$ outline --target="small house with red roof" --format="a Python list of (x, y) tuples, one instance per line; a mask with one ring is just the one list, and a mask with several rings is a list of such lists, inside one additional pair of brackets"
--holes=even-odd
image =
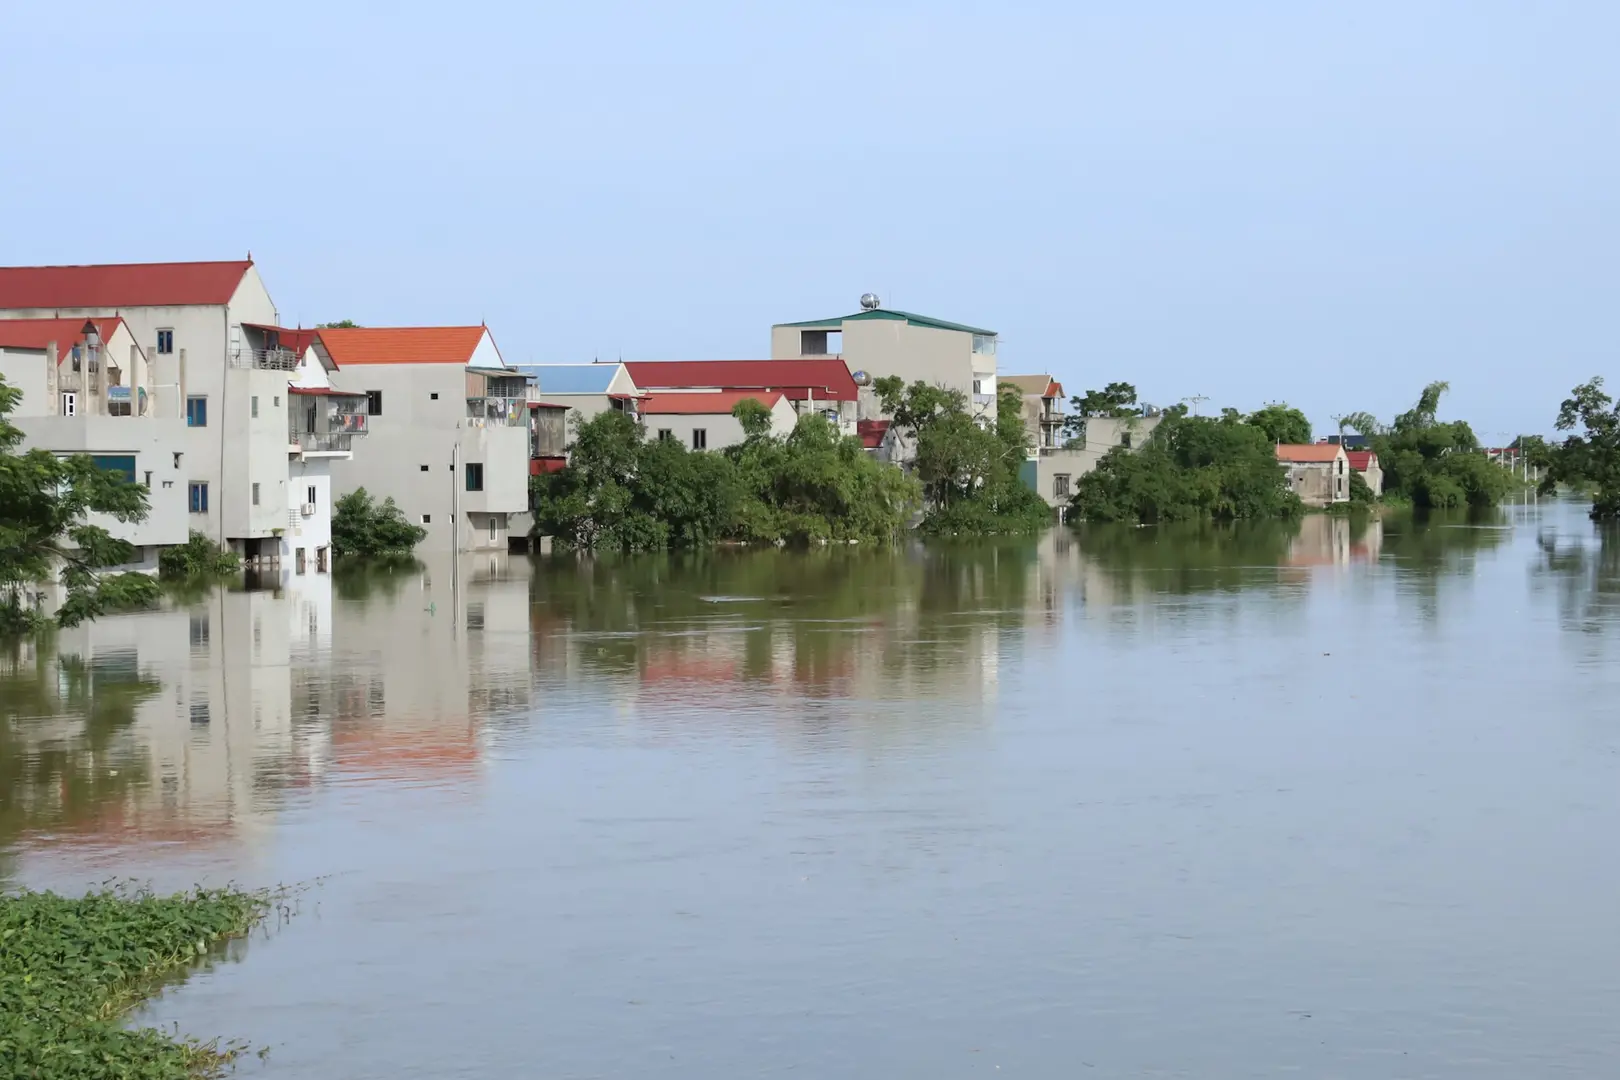
[(1382, 495), (1383, 472), (1376, 453), (1370, 450), (1362, 450), (1346, 449), (1346, 455), (1350, 471), (1361, 475), (1375, 498)]
[(331, 388), (365, 399), (366, 438), (355, 443), (352, 460), (333, 462), (333, 488), (337, 497), (362, 487), (378, 500), (391, 497), (411, 521), (428, 530), (420, 548), (430, 551), (508, 550), (528, 543), (532, 439), (531, 379), (505, 363), (488, 328), (482, 325), (426, 327), (334, 328), (316, 330), (309, 348), (331, 371)]
[(859, 389), (844, 362), (836, 357), (763, 360), (629, 361), (623, 365), (636, 387), (645, 392), (672, 391), (739, 391), (780, 393), (795, 415), (821, 414), (838, 425), (845, 434), (855, 435)]
[(641, 400), (640, 411), (649, 439), (676, 440), (691, 450), (716, 450), (744, 442), (745, 434), (733, 411), (741, 401), (756, 401), (768, 411), (771, 423), (770, 434), (784, 437), (793, 431), (798, 416), (785, 394), (778, 390), (741, 391), (652, 391)]
[(1329, 443), (1312, 444), (1278, 444), (1275, 449), (1277, 460), (1286, 468), (1290, 486), (1307, 506), (1320, 508), (1349, 500), (1349, 465), (1346, 452), (1342, 446)]

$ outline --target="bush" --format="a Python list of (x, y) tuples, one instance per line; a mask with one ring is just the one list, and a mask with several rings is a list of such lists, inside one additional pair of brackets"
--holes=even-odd
[(395, 557), (409, 555), (427, 533), (425, 529), (409, 521), (390, 496), (378, 505), (369, 493), (362, 487), (338, 499), (335, 503), (331, 531), (333, 551), (338, 556)]
[(241, 562), (238, 554), (217, 545), (201, 532), (192, 531), (186, 544), (169, 547), (162, 551), (159, 558), (159, 571), (161, 578), (178, 579), (228, 575), (240, 569)]
[(101, 602), (105, 610), (110, 612), (143, 610), (156, 606), (162, 594), (162, 589), (156, 580), (147, 574), (128, 572), (103, 578), (99, 584), (98, 591)]

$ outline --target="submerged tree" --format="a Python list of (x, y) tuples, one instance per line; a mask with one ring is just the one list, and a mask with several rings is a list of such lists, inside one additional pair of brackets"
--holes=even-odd
[(1030, 438), (1024, 422), (1021, 396), (1013, 386), (1003, 384), (997, 396), (995, 418), (987, 420), (971, 416), (964, 393), (918, 381), (907, 386), (894, 376), (878, 379), (874, 385), (885, 410), (903, 434), (916, 442), (916, 474), (922, 484), (926, 508), (922, 529), (937, 533), (1020, 533), (1036, 531), (1050, 523), (1052, 512), (1043, 499), (1021, 480), (1020, 470), (1029, 456)]
[(379, 503), (362, 487), (339, 498), (334, 505), (331, 532), (333, 551), (338, 556), (394, 557), (408, 555), (427, 534), (425, 529), (409, 521), (391, 496)]
[(1464, 421), (1439, 421), (1438, 406), (1450, 384), (1440, 381), (1427, 384), (1413, 408), (1398, 415), (1387, 427), (1367, 413), (1350, 413), (1340, 421), (1367, 436), (1384, 472), (1384, 499), (1410, 502), (1415, 506), (1433, 508), (1480, 507), (1493, 506), (1512, 489), (1514, 480), (1506, 470), (1488, 460), (1470, 426)]
[(1301, 502), (1288, 484), (1286, 471), (1277, 460), (1273, 441), (1262, 428), (1229, 415), (1217, 418), (1178, 415), (1168, 415), (1139, 450), (1116, 447), (1079, 481), (1070, 506), (1083, 520), (1149, 523), (1209, 518), (1221, 520), (1293, 517), (1302, 510)]
[(1588, 483), (1596, 487), (1591, 515), (1596, 521), (1620, 518), (1620, 407), (1603, 390), (1603, 378), (1595, 377), (1571, 390), (1571, 396), (1562, 403), (1556, 425), (1559, 431), (1580, 431), (1568, 436), (1553, 455), (1551, 480)]
[(18, 453), (24, 435), (9, 419), (23, 393), (0, 378), (0, 633), (27, 632), (43, 624), (28, 601), (29, 587), (48, 581), (55, 573), (67, 593), (55, 619), (60, 626), (72, 626), (131, 601), (131, 586), (126, 580), (108, 588), (98, 574), (99, 569), (131, 561), (134, 546), (87, 522), (87, 515), (98, 512), (124, 524), (143, 520), (148, 510), (147, 491), (119, 473), (98, 468), (88, 455), (61, 457), (40, 448)]

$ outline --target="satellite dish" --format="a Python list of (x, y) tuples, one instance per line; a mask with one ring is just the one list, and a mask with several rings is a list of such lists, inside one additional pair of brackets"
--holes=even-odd
[(863, 370), (858, 370), (852, 373), (852, 381), (859, 387), (868, 386), (871, 382), (871, 378), (869, 374)]
[(879, 295), (869, 292), (862, 295), (860, 299), (860, 305), (863, 310), (867, 311), (874, 310), (880, 307), (881, 301)]

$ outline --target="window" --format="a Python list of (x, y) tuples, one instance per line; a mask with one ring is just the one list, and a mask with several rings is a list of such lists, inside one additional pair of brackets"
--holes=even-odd
[(210, 640), (210, 616), (206, 613), (194, 614), (189, 617), (189, 643), (192, 650), (208, 645)]
[(658, 429), (656, 438), (660, 441), (670, 441), (674, 438), (672, 429)]
[(488, 521), (488, 538), (491, 543), (495, 542), (497, 538), (497, 523), (496, 518), (493, 514)]
[(972, 383), (972, 392), (974, 395), (978, 395), (982, 393), (982, 382), (978, 379), (974, 379)]
[(162, 356), (174, 353), (173, 329), (158, 329), (156, 352)]
[(427, 524), (431, 524), (431, 515), (427, 514), (423, 514), (421, 517), (421, 523), (425, 525)]
[(420, 466), (420, 472), (428, 472), (430, 467), (424, 464)]
[(153, 472), (147, 469), (144, 473), (144, 486), (150, 489), (152, 481)]
[(306, 571), (306, 549), (302, 547), (296, 548), (295, 559), (295, 573), (302, 576)]
[(801, 356), (823, 356), (828, 355), (829, 347), (829, 333), (825, 330), (803, 330), (801, 334)]
[(131, 455), (92, 455), (91, 459), (93, 464), (100, 469), (121, 474), (128, 482), (135, 483), (135, 457)]
[(996, 355), (997, 337), (992, 334), (974, 334), (972, 340), (972, 352), (981, 355)]
[(207, 726), (210, 722), (210, 711), (209, 704), (205, 701), (193, 701), (189, 707), (190, 723), (195, 726)]
[(308, 486), (306, 490), (306, 503), (314, 507), (317, 503), (317, 490), (315, 486)]
[(172, 456), (173, 458), (173, 468), (177, 469), (181, 466), (182, 452), (174, 452)]
[(375, 391), (366, 391), (367, 405), (367, 413), (371, 416), (378, 416), (382, 415), (382, 393), (379, 389)]
[(257, 481), (251, 484), (251, 501), (252, 505), (256, 506), (260, 505), (260, 485)]
[(316, 568), (318, 573), (326, 573), (329, 569), (329, 548), (325, 547), (321, 547), (316, 549)]
[(259, 405), (257, 396), (252, 396), (250, 400), (250, 412), (251, 418), (258, 418), (259, 414)]
[(272, 401), (273, 399), (273, 406), (279, 408), (280, 406), (280, 399), (279, 395), (274, 395)]
[(188, 427), (207, 427), (207, 396), (189, 396), (186, 402), (186, 416)]
[(706, 429), (699, 428), (692, 431), (692, 448), (695, 450), (702, 450), (706, 449), (707, 443), (707, 434)]
[(1125, 448), (1128, 449), (1132, 448), (1132, 433), (1128, 431), (1122, 433), (1120, 445)]
[(1054, 497), (1061, 498), (1068, 497), (1070, 493), (1070, 474), (1055, 474), (1053, 480), (1053, 493)]
[(430, 392), (430, 400), (435, 400), (435, 401), (439, 399), (439, 392)]
[(188, 487), (190, 513), (206, 513), (208, 509), (208, 484), (204, 482), (191, 482)]
[(466, 490), (470, 492), (484, 491), (483, 467), (481, 463), (466, 463), (465, 468)]
[(76, 416), (76, 401), (77, 397), (76, 393), (68, 392), (61, 393), (61, 415), (69, 417)]
[(130, 401), (126, 399), (124, 400), (109, 400), (107, 407), (108, 415), (113, 416), (129, 416), (133, 415)]

